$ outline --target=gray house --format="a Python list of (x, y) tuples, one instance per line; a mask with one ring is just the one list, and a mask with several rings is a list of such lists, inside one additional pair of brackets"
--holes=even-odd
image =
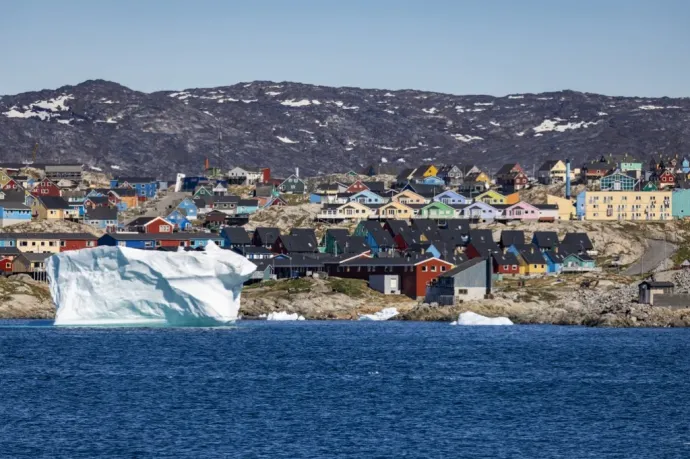
[(484, 299), (486, 295), (491, 294), (492, 284), (492, 264), (490, 258), (476, 257), (460, 264), (453, 269), (439, 276), (427, 289), (427, 293), (425, 301), (429, 303), (434, 302), (444, 305), (453, 305), (466, 300), (475, 300)]
[(638, 302), (641, 304), (645, 304), (654, 305), (655, 296), (660, 295), (673, 295), (674, 291), (674, 284), (670, 282), (661, 282), (652, 280), (650, 281), (643, 281), (638, 285), (639, 293), (639, 297)]

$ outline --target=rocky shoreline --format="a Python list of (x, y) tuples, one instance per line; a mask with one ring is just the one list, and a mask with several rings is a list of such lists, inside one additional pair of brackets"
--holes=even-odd
[[(367, 289), (357, 289), (358, 284), (343, 283), (339, 280), (305, 279), (290, 284), (281, 282), (245, 289), (240, 314), (241, 319), (258, 319), (272, 312), (296, 313), (310, 320), (357, 320), (360, 315), (374, 313), (388, 307), (395, 307), (400, 313), (391, 320), (452, 322), (462, 312), (469, 311), (491, 317), (505, 316), (517, 324), (541, 324), (598, 327), (690, 327), (690, 303), (687, 309), (674, 309), (638, 304), (633, 300), (637, 294), (637, 282), (628, 279), (628, 284), (604, 280), (592, 288), (571, 284), (563, 285), (551, 277), (524, 290), (505, 287), (490, 300), (472, 301), (450, 307), (418, 303), (402, 296), (386, 296), (373, 293)], [(45, 284), (40, 284), (24, 278), (0, 279), (0, 319), (50, 319), (54, 317), (54, 308)], [(678, 293), (690, 293), (690, 271), (670, 271), (656, 275), (658, 280), (672, 280)]]

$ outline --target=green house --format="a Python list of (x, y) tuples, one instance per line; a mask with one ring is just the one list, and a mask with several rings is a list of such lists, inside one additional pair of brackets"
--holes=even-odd
[(563, 271), (584, 271), (591, 270), (595, 269), (595, 260), (588, 255), (584, 254), (571, 253), (564, 258), (562, 266)]
[(649, 181), (651, 182), (647, 182), (642, 189), (642, 191), (658, 191), (658, 184), (657, 186), (656, 182), (653, 182)]
[(671, 203), (672, 203), (672, 215), (674, 218), (681, 219), (690, 218), (690, 189), (677, 189), (673, 191)]
[(199, 186), (195, 192), (193, 196), (194, 199), (199, 198), (206, 196), (210, 196), (210, 197), (214, 196), (213, 191), (211, 188), (204, 186)]
[(455, 211), (452, 207), (442, 202), (438, 201), (434, 201), (424, 206), (420, 211), (420, 218), (433, 219), (452, 219), (455, 215)]
[(291, 175), (280, 184), (278, 188), (282, 193), (293, 194), (304, 194), (306, 191), (306, 186), (304, 182), (295, 175)]
[(600, 179), (600, 186), (601, 190), (620, 191), (634, 191), (637, 181), (635, 178), (619, 171), (614, 172), (605, 176)]

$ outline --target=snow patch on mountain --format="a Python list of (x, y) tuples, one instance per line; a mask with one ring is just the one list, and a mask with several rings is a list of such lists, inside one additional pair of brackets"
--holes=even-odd
[(60, 112), (68, 111), (68, 107), (64, 104), (69, 100), (74, 99), (73, 95), (68, 95), (64, 94), (53, 99), (41, 100), (32, 103), (27, 106), (22, 106), (21, 108), (15, 105), (2, 114), (9, 118), (38, 118), (42, 120), (49, 120), (54, 117), (61, 117)]
[(490, 124), (493, 126), (497, 127), (501, 126), (500, 123), (493, 121), (489, 121), (489, 125)]
[(476, 140), (485, 140), (481, 137), (468, 135), (458, 134), (452, 134), (451, 137), (452, 137), (459, 141), (467, 143)]
[(494, 104), (494, 102), (475, 102), (474, 105), (477, 106), (493, 106)]
[(564, 124), (558, 124), (566, 121), (560, 118), (556, 118), (553, 120), (544, 120), (540, 125), (533, 128), (534, 133), (553, 132), (564, 132), (568, 130), (584, 129), (593, 126), (597, 124), (601, 121), (589, 122), (582, 121), (578, 122), (568, 122)]
[(423, 108), (422, 111), (428, 114), (433, 114), (439, 111), (438, 110), (436, 107), (432, 107), (430, 108)]
[(295, 144), (300, 142), (291, 139), (287, 137), (280, 136), (276, 136), (278, 140), (279, 140), (284, 143), (289, 144)]
[(678, 106), (668, 106), (648, 105), (644, 105), (637, 107), (641, 110), (652, 110), (673, 109), (682, 109), (682, 107)]
[(283, 102), (282, 100), (281, 105), (292, 107), (302, 107), (311, 105), (311, 101), (307, 99), (298, 100), (298, 101), (293, 99), (289, 99), (284, 101)]
[(508, 99), (524, 99), (524, 95), (510, 95), (509, 94)]
[(271, 96), (276, 96), (282, 94), (282, 92), (273, 91), (272, 91), (265, 92), (266, 95)]

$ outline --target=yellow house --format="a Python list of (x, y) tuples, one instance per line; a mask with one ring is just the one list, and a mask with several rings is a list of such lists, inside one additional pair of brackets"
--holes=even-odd
[(489, 176), (489, 175), (484, 172), (480, 172), (474, 179), (476, 182), (483, 182), (489, 184), (491, 180)]
[(400, 202), (392, 201), (378, 208), (378, 214), (379, 218), (397, 219), (404, 220), (410, 219), (414, 217), (414, 210), (406, 205)]
[(60, 238), (46, 233), (33, 234), (31, 233), (21, 233), (17, 235), (16, 243), (17, 249), (22, 252), (33, 253), (59, 253), (60, 251), (61, 242)]
[(371, 209), (360, 203), (355, 201), (351, 201), (340, 205), (332, 205), (325, 206), (317, 216), (317, 218), (325, 220), (358, 220), (367, 219), (375, 214)]
[(34, 199), (32, 205), (32, 215), (36, 216), (37, 220), (61, 220), (73, 218), (78, 218), (78, 210), (72, 208), (62, 197), (49, 197), (45, 196)]
[(489, 190), (475, 197), (475, 202), (483, 202), (487, 204), (507, 204), (505, 196), (499, 193), (494, 190)]
[(511, 205), (515, 204), (521, 201), (519, 192), (516, 192), (505, 196), (505, 204), (510, 205)]
[(422, 196), (409, 190), (405, 190), (393, 196), (392, 196), (391, 200), (397, 202), (404, 204), (425, 204), (429, 202)]
[(4, 187), (11, 179), (5, 169), (0, 169), (0, 187)]
[(519, 264), (519, 273), (525, 275), (534, 275), (545, 274), (547, 271), (547, 266), (545, 258), (541, 251), (533, 245), (531, 244), (519, 251), (520, 255), (518, 256)]
[(438, 172), (438, 168), (436, 166), (432, 165), (423, 165), (425, 166), (420, 166), (420, 168), (414, 173), (416, 177), (417, 176), (421, 175), (423, 177), (429, 177), (436, 176)]
[(568, 220), (575, 219), (576, 211), (575, 204), (573, 200), (551, 195), (547, 195), (547, 204), (554, 205), (558, 205), (558, 216), (559, 220)]
[(672, 201), (673, 193), (668, 191), (586, 191), (577, 196), (577, 215), (583, 215), (585, 220), (609, 221), (624, 220), (661, 221), (672, 219)]

